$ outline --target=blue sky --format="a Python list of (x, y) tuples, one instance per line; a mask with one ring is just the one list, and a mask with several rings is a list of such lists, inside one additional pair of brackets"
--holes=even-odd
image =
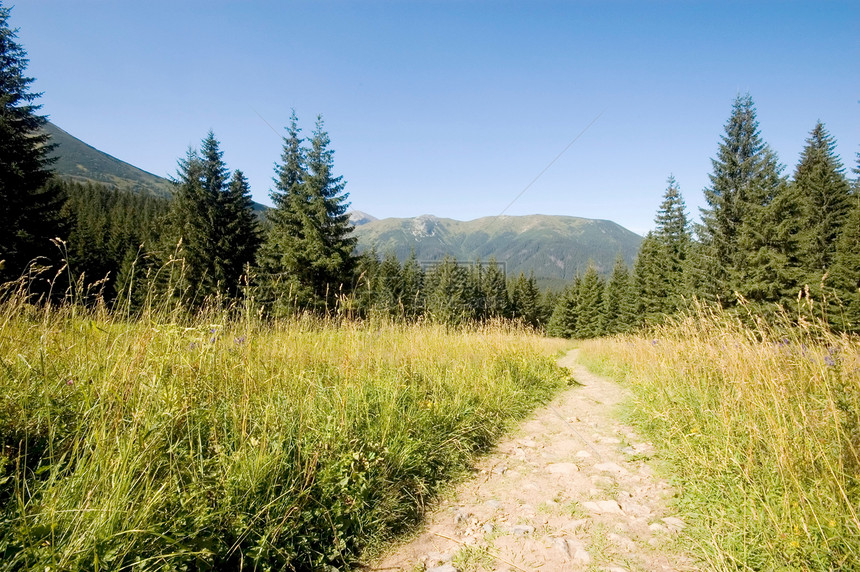
[(353, 208), (381, 217), (432, 214), (464, 220), (498, 214), (587, 124), (600, 117), (506, 214), (558, 214), (613, 220), (641, 234), (650, 228), (670, 174), (677, 178), (692, 215), (696, 216), (723, 128), (737, 93), (750, 92), (756, 102), (762, 134), (791, 173), (810, 130), (820, 118), (838, 141), (838, 151), (849, 170), (855, 166), (860, 139), (860, 3), (853, 1), (779, 2), (617, 1), (314, 1), (302, 2), (208, 1), (5, 0), (31, 62), (28, 69), (47, 115), (59, 126), (93, 146), (160, 176), (172, 175), (189, 145), (197, 146), (211, 127), (220, 141), (228, 167), (246, 172), (256, 200), (266, 203), (281, 143), (267, 123), (281, 133), (294, 107), (306, 134), (311, 132), (316, 114), (323, 114), (335, 154), (335, 170), (345, 177)]

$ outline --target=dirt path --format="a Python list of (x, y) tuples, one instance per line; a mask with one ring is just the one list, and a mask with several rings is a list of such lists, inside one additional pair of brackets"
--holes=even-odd
[(666, 504), (672, 493), (667, 482), (656, 476), (651, 466), (653, 448), (617, 419), (615, 407), (626, 398), (624, 390), (616, 384), (592, 374), (576, 362), (577, 350), (573, 350), (558, 362), (571, 369), (579, 383), (527, 419), (518, 430), (481, 463), (474, 477), (463, 483), (429, 515), (425, 526), (416, 538), (396, 548), (369, 568), (378, 571), (431, 571), (435, 572), (608, 570), (613, 572), (628, 571), (693, 570), (692, 562), (673, 548), (674, 537), (686, 525), (669, 511)]

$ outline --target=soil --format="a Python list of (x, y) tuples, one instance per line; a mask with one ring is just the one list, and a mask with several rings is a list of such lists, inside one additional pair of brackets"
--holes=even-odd
[(618, 407), (629, 397), (620, 385), (593, 374), (577, 363), (577, 350), (572, 350), (558, 362), (571, 370), (577, 383), (547, 406), (533, 413), (520, 427), (483, 458), (470, 479), (461, 483), (428, 514), (424, 525), (413, 538), (393, 548), (368, 568), (377, 571), (431, 571), (435, 572), (604, 570), (613, 572), (628, 571), (695, 570), (694, 561), (683, 553), (677, 538), (686, 525), (671, 509), (672, 488), (655, 468), (659, 462), (652, 445), (619, 420)]

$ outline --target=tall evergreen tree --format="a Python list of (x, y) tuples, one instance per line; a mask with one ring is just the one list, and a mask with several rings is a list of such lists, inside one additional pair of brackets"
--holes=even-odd
[(275, 190), (271, 194), (275, 207), (271, 215), (271, 227), (261, 258), (261, 265), (270, 282), (280, 286), (269, 288), (275, 303), (288, 292), (300, 306), (315, 309), (330, 308), (339, 292), (351, 284), (356, 261), (353, 252), (356, 240), (351, 234), (353, 229), (347, 213), (348, 204), (343, 179), (333, 173), (333, 150), (321, 116), (317, 118), (309, 149), (304, 148), (294, 112), (284, 142), (281, 164), (276, 166)]
[(27, 64), (26, 52), (16, 40), (18, 31), (9, 25), (10, 10), (0, 3), (0, 205), (0, 281), (19, 276), (27, 263), (38, 256), (53, 255), (56, 251), (49, 242), (52, 237), (64, 237), (66, 230), (61, 211), (64, 199), (60, 185), (45, 186), (51, 176), (49, 153), (52, 148), (48, 135), (41, 130), (47, 119), (37, 113), (41, 106), (34, 103), (40, 94), (29, 92), (33, 79), (25, 75)]
[(541, 305), (540, 294), (533, 271), (530, 271), (528, 278), (522, 271), (512, 285), (510, 299), (510, 316), (516, 319), (521, 319), (526, 323), (535, 327), (539, 327), (544, 326)]
[(728, 302), (736, 291), (758, 301), (771, 301), (788, 286), (782, 283), (791, 281), (789, 277), (779, 277), (777, 282), (767, 280), (769, 273), (785, 264), (793, 255), (794, 244), (781, 243), (793, 235), (789, 224), (778, 225), (779, 217), (788, 214), (797, 203), (786, 194), (786, 187), (776, 155), (762, 140), (752, 98), (747, 94), (736, 97), (716, 158), (712, 160), (713, 172), (710, 176), (711, 186), (704, 190), (708, 208), (702, 210), (701, 242), (703, 249), (700, 259), (708, 270), (709, 283), (705, 285), (704, 296)]
[(473, 319), (474, 315), (474, 308), (470, 290), (469, 273), (451, 256), (447, 256), (427, 272), (424, 282), (425, 286), (425, 303), (426, 313), (431, 319), (445, 323), (459, 323)]
[(836, 307), (831, 307), (828, 317), (831, 323), (841, 330), (860, 333), (860, 153), (857, 153), (857, 165), (853, 172), (857, 175), (854, 184), (854, 188), (849, 200), (849, 214), (841, 230), (833, 260), (831, 271), (832, 276), (830, 281), (833, 291), (831, 296), (835, 296)]
[(606, 285), (606, 289), (603, 298), (604, 307), (603, 312), (604, 320), (603, 329), (605, 333), (609, 335), (626, 332), (632, 327), (634, 318), (633, 313), (633, 301), (629, 268), (620, 252), (616, 258), (612, 274)]
[(812, 130), (804, 148), (793, 178), (793, 184), (798, 195), (803, 202), (802, 216), (805, 222), (803, 241), (803, 262), (809, 281), (815, 283), (829, 268), (836, 251), (838, 237), (850, 211), (850, 198), (851, 190), (841, 162), (835, 151), (836, 141), (819, 121)]
[(684, 273), (691, 241), (691, 234), (684, 201), (674, 176), (670, 176), (667, 182), (667, 188), (655, 219), (656, 226), (654, 235), (659, 251), (660, 262), (657, 267), (661, 290), (658, 303), (661, 312), (669, 314), (674, 312), (679, 308), (682, 298), (686, 296)]
[(484, 317), (489, 318), (509, 317), (509, 304), (506, 281), (504, 272), (494, 257), (491, 257), (485, 270), (481, 278), (481, 288), (483, 296), (484, 306)]
[(633, 285), (635, 301), (634, 326), (659, 323), (664, 315), (662, 297), (665, 291), (660, 269), (661, 259), (661, 250), (653, 232), (649, 232), (642, 241), (634, 264), (633, 277)]
[(200, 153), (190, 148), (185, 159), (179, 162), (176, 197), (173, 202), (171, 216), (173, 230), (168, 236), (168, 241), (181, 245), (180, 253), (185, 263), (184, 286), (197, 301), (214, 294), (236, 294), (244, 269), (254, 260), (259, 240), (256, 218), (253, 214), (247, 182), (240, 171), (231, 179), (217, 140), (211, 130), (202, 143)]
[(599, 275), (594, 264), (590, 263), (582, 279), (576, 305), (577, 320), (575, 333), (576, 337), (585, 339), (598, 337), (604, 335), (604, 314), (603, 295), (605, 287), (603, 279)]
[(416, 318), (423, 313), (424, 303), (424, 273), (419, 263), (418, 263), (414, 249), (413, 249), (401, 268), (402, 284), (403, 290), (401, 299), (404, 309), (405, 316), (408, 318)]

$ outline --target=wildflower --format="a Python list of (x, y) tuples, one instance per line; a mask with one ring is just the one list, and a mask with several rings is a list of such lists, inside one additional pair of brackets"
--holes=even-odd
[(194, 350), (197, 346), (196, 342), (191, 342), (189, 345), (189, 350)]
[(652, 339), (651, 342), (652, 346), (656, 346), (658, 344), (658, 340), (656, 339)]
[(66, 385), (73, 385), (73, 383), (74, 383), (72, 379), (68, 379), (70, 380), (67, 380)]
[(824, 361), (826, 365), (830, 367), (833, 367), (837, 364), (831, 355), (828, 355), (824, 357)]
[(246, 337), (247, 336), (243, 335), (241, 336), (234, 339), (236, 340), (234, 340), (237, 345), (241, 345), (245, 343)]

